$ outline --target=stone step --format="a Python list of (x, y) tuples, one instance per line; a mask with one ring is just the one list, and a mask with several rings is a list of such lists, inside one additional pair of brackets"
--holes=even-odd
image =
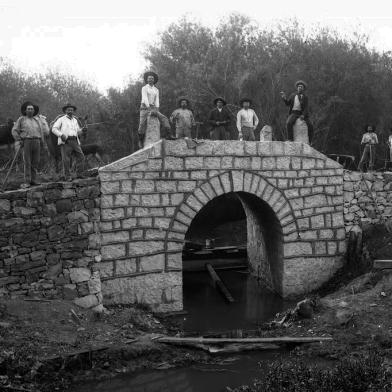
[(373, 267), (375, 269), (392, 269), (392, 259), (387, 259), (383, 260), (374, 260)]

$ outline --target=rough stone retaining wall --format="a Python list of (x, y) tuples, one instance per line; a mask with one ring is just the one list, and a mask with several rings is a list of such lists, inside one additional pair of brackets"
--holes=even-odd
[(50, 298), (62, 298), (75, 300), (78, 305), (85, 307), (101, 307), (102, 299), (99, 271), (94, 269), (93, 264), (100, 260), (99, 249), (100, 188), (98, 178), (75, 180), (71, 183), (51, 183), (24, 190), (11, 191), (0, 194), (0, 295), (13, 298), (20, 296), (38, 296)]
[(280, 223), (283, 236), (281, 260), (270, 260), (279, 264), (280, 286), (275, 288), (283, 295), (300, 294), (315, 288), (330, 278), (341, 265), (346, 246), (343, 213), (343, 170), (340, 165), (305, 144), (288, 142), (268, 142), (208, 141), (192, 146), (183, 140), (173, 141), (160, 141), (152, 146), (100, 169), (101, 189), (102, 194), (101, 203), (102, 262), (96, 265), (100, 267), (104, 299), (108, 303), (148, 303), (159, 311), (182, 309), (182, 250), (185, 234), (192, 220), (200, 209), (216, 196), (231, 192), (246, 192), (263, 200), (273, 209)]
[(367, 224), (376, 224), (386, 220), (392, 219), (392, 172), (378, 173), (364, 173), (345, 171), (344, 176), (344, 215), (346, 230), (347, 232), (358, 229)]

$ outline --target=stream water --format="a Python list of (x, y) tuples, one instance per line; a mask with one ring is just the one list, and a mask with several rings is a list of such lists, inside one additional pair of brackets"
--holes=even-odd
[[(268, 321), (277, 313), (291, 305), (258, 283), (256, 279), (241, 271), (231, 271), (218, 271), (219, 275), (235, 299), (234, 303), (228, 304), (221, 295), (212, 285), (208, 274), (204, 272), (196, 272), (184, 273), (184, 309), (189, 313), (181, 317), (184, 330), (190, 333), (204, 334), (208, 332), (231, 331), (239, 329), (255, 329), (258, 324)], [(272, 361), (288, 355), (286, 351), (265, 351), (225, 356), (219, 365), (205, 365), (176, 369), (150, 371), (137, 374), (121, 376), (107, 381), (84, 385), (74, 390), (74, 392), (215, 392), (224, 391), (226, 386), (233, 388), (249, 382), (255, 378)]]

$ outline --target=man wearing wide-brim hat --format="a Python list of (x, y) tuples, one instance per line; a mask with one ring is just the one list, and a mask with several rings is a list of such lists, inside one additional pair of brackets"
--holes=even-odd
[(39, 107), (31, 102), (28, 101), (22, 104), (21, 109), (22, 116), (18, 118), (13, 127), (12, 131), (12, 135), (15, 141), (15, 145), (16, 149), (23, 148), (24, 166), (24, 183), (21, 187), (26, 188), (32, 185), (37, 185), (37, 174), (40, 158), (40, 152), (41, 144), (46, 151), (47, 149), (45, 138), (49, 133), (49, 128), (44, 116), (39, 115)]
[(74, 114), (76, 113), (77, 107), (69, 103), (62, 107), (63, 115), (58, 116), (54, 122), (52, 128), (52, 133), (58, 137), (58, 145), (60, 146), (62, 162), (63, 179), (68, 180), (72, 180), (70, 173), (70, 159), (72, 154), (76, 156), (77, 165), (76, 166), (78, 178), (80, 177), (84, 167), (84, 156), (80, 144), (79, 135), (83, 130), (83, 128)]
[(286, 105), (289, 106), (289, 114), (286, 123), (286, 128), (288, 136), (288, 140), (292, 141), (294, 140), (293, 129), (294, 125), (298, 118), (302, 119), (306, 122), (308, 129), (309, 142), (311, 143), (313, 136), (313, 125), (309, 118), (309, 103), (308, 96), (304, 93), (307, 88), (307, 84), (303, 80), (299, 80), (295, 83), (295, 87), (297, 91), (293, 93), (287, 98), (285, 93), (282, 90), (281, 96)]
[(255, 141), (255, 137), (254, 132), (256, 130), (259, 120), (254, 110), (249, 107), (252, 103), (251, 99), (247, 98), (242, 98), (240, 101), (240, 106), (243, 108), (237, 112), (237, 127), (239, 134), (239, 140), (251, 141)]
[(159, 111), (160, 100), (159, 102), (159, 89), (155, 86), (158, 81), (158, 76), (155, 72), (149, 71), (144, 74), (143, 78), (146, 84), (143, 87), (141, 93), (142, 96), (140, 110), (140, 119), (138, 131), (141, 147), (148, 145), (160, 140), (160, 132), (155, 128), (148, 129), (147, 125), (149, 116), (153, 116), (157, 117), (161, 125), (165, 130), (170, 132), (170, 124), (168, 118)]
[(210, 137), (213, 140), (230, 140), (230, 125), (231, 121), (230, 114), (226, 108), (226, 101), (221, 97), (216, 97), (213, 102), (216, 107), (211, 111), (208, 118), (208, 122), (211, 126)]
[(192, 129), (195, 125), (195, 122), (192, 110), (190, 108), (190, 102), (188, 98), (184, 97), (179, 97), (178, 104), (179, 108), (173, 111), (170, 117), (170, 122), (174, 124), (176, 129), (176, 138), (192, 138)]

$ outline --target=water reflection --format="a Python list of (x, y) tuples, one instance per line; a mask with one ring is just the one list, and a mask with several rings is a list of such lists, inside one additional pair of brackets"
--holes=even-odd
[(185, 318), (183, 326), (185, 331), (203, 333), (207, 332), (224, 331), (238, 329), (254, 329), (257, 324), (270, 320), (277, 313), (287, 308), (290, 304), (277, 295), (273, 293), (257, 282), (255, 278), (240, 271), (218, 271), (219, 275), (235, 299), (235, 303), (229, 304), (225, 301), (221, 294), (212, 286), (210, 278), (208, 274), (204, 272), (194, 272), (184, 273), (184, 309), (189, 313)]
[(278, 358), (282, 358), (282, 353), (276, 352), (263, 352), (250, 355), (244, 355), (232, 359), (238, 359), (231, 361), (226, 360), (223, 364), (219, 365), (201, 366), (198, 368), (193, 367), (189, 368), (147, 372), (142, 374), (130, 376), (119, 377), (115, 379), (83, 386), (75, 390), (75, 392), (215, 392), (224, 391), (226, 386), (233, 388), (244, 384), (257, 377), (261, 370), (267, 366), (267, 363)]

